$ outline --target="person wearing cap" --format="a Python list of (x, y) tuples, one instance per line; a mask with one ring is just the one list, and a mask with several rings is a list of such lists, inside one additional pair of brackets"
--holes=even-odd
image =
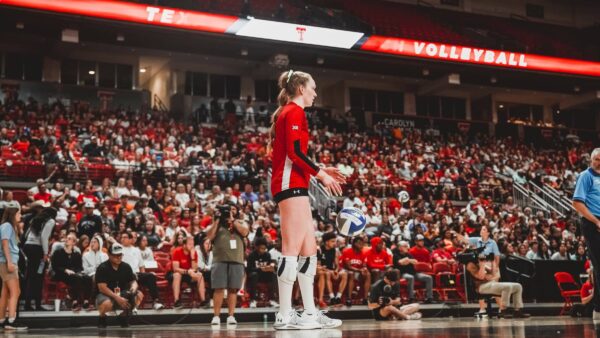
[(102, 220), (100, 216), (94, 214), (95, 205), (92, 201), (88, 201), (84, 203), (85, 215), (81, 218), (79, 223), (77, 227), (77, 234), (79, 238), (83, 235), (87, 235), (91, 239), (96, 233), (102, 233)]
[(415, 238), (415, 246), (410, 248), (409, 252), (418, 262), (431, 263), (431, 255), (429, 249), (424, 245), (425, 238), (422, 234), (418, 234)]
[[(326, 308), (327, 304), (323, 300), (325, 286), (328, 287), (330, 305), (334, 305), (341, 304), (341, 298), (347, 285), (348, 275), (346, 271), (340, 268), (339, 262), (340, 252), (336, 246), (337, 236), (334, 232), (326, 232), (322, 237), (322, 242), (318, 250), (317, 256), (318, 258), (318, 266), (317, 270), (318, 274), (318, 303), (321, 308)], [(337, 294), (334, 295), (333, 290), (333, 282), (338, 280), (340, 281)]]
[[(0, 320), (2, 320), (2, 327), (5, 331), (12, 330), (25, 330), (28, 329), (17, 320), (17, 309), (20, 292), (19, 275), (18, 270), (19, 254), (18, 239), (17, 235), (18, 231), (18, 225), (21, 220), (21, 212), (19, 203), (16, 201), (10, 201), (5, 204), (4, 209), (0, 223), (0, 238), (2, 245), (0, 252), (0, 277), (2, 280), (2, 291), (0, 295)], [(6, 319), (6, 311), (8, 307), (8, 318)]]
[[(107, 322), (106, 313), (116, 310), (123, 310), (119, 317), (119, 322), (122, 327), (129, 327), (128, 318), (132, 309), (140, 304), (143, 299), (143, 294), (139, 291), (136, 276), (130, 266), (122, 261), (123, 251), (123, 246), (118, 243), (113, 243), (108, 252), (109, 259), (99, 265), (96, 271), (95, 277), (98, 293), (96, 299), (96, 306), (100, 314), (98, 325), (99, 328), (107, 328)], [(130, 304), (128, 297), (130, 295), (135, 295), (134, 304)]]
[(401, 303), (400, 294), (399, 272), (395, 269), (391, 269), (385, 273), (384, 277), (373, 284), (370, 288), (370, 292), (368, 302), (368, 308), (370, 309), (375, 320), (380, 321), (397, 319), (408, 320), (418, 320), (423, 316), (419, 311), (419, 304), (410, 304), (400, 307)]
[(407, 283), (408, 294), (410, 301), (414, 300), (414, 284), (415, 280), (425, 284), (426, 294), (425, 303), (431, 303), (433, 300), (432, 287), (433, 289), (433, 278), (429, 275), (416, 272), (414, 265), (420, 262), (409, 253), (409, 243), (405, 241), (400, 241), (397, 247), (393, 251), (393, 259), (394, 267), (399, 270), (401, 278), (405, 279)]

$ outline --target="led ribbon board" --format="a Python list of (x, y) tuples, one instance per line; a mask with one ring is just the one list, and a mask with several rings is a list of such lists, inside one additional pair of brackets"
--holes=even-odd
[(238, 17), (170, 8), (110, 0), (8, 0), (0, 0), (0, 5), (5, 5), (54, 12), (130, 22), (208, 32), (223, 33), (239, 19)]
[(236, 32), (235, 35), (280, 41), (338, 48), (349, 49), (353, 47), (364, 34), (359, 32), (355, 32), (333, 29), (311, 26), (301, 25), (272, 21), (256, 19), (251, 19)]
[(345, 49), (353, 48), (371, 52), (445, 61), (476, 64), (514, 69), (529, 70), (600, 77), (600, 62), (580, 60), (494, 50), (382, 36), (369, 36), (363, 44), (359, 43), (364, 33), (256, 19), (245, 20), (238, 17), (140, 4), (114, 0), (0, 0), (0, 5), (91, 17), (206, 32), (234, 34), (239, 36)]
[(519, 53), (453, 45), (381, 36), (370, 36), (360, 49), (373, 52), (432, 59), (447, 61), (468, 63), (517, 69), (542, 71), (594, 76), (600, 76), (600, 62), (560, 58), (531, 54)]

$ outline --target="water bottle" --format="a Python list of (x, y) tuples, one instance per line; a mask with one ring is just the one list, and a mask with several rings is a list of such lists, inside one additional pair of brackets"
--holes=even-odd
[(263, 320), (264, 324), (267, 324), (268, 322), (268, 316), (265, 312), (265, 314), (263, 314)]
[(46, 263), (42, 260), (39, 265), (37, 270), (37, 274), (42, 274), (44, 270), (45, 264)]

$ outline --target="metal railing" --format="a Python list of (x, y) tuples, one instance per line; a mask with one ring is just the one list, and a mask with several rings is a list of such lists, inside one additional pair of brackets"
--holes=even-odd
[[(308, 190), (310, 203), (311, 207), (317, 211), (319, 215), (322, 219), (327, 219), (330, 212), (335, 209), (336, 205), (335, 199), (329, 196), (324, 188), (318, 181), (315, 177), (311, 177), (309, 186)], [(267, 190), (270, 196), (272, 172), (269, 168), (267, 175)]]
[(531, 187), (531, 191), (532, 191), (555, 210), (559, 212), (563, 215), (570, 213), (574, 210), (570, 202), (564, 200), (564, 196), (561, 196), (559, 192), (544, 183), (541, 187), (531, 181), (527, 183)]
[(550, 216), (550, 211), (554, 211), (560, 216), (564, 216), (564, 214), (548, 203), (534, 192), (530, 190), (524, 186), (516, 182), (513, 182), (513, 197), (516, 204), (523, 208), (527, 207), (531, 208), (535, 212), (542, 211), (546, 217)]
[(555, 197), (564, 207), (566, 212), (567, 211), (575, 211), (575, 210), (572, 205), (572, 200), (568, 196), (569, 192), (571, 194), (574, 192), (568, 190), (562, 191), (557, 190), (549, 185), (548, 184), (544, 184), (543, 188), (551, 195)]

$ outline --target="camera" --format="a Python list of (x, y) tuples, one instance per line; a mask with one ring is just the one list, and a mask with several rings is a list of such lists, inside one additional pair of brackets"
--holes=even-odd
[(491, 253), (487, 255), (483, 254), (485, 247), (473, 249), (465, 249), (462, 253), (458, 253), (456, 257), (458, 262), (464, 264), (473, 263), (477, 263), (480, 261), (494, 261), (494, 255), (495, 254)]
[(137, 290), (135, 291), (127, 290), (127, 291), (123, 293), (123, 298), (125, 298), (129, 304), (132, 309), (135, 307), (136, 303)]
[(389, 285), (385, 285), (383, 288), (383, 294), (381, 298), (382, 302), (381, 306), (385, 306), (389, 304), (391, 300), (392, 287)]
[(217, 214), (219, 221), (219, 226), (228, 228), (229, 226), (229, 221), (231, 213), (231, 206), (228, 204), (224, 204), (222, 205), (218, 205), (217, 208)]

